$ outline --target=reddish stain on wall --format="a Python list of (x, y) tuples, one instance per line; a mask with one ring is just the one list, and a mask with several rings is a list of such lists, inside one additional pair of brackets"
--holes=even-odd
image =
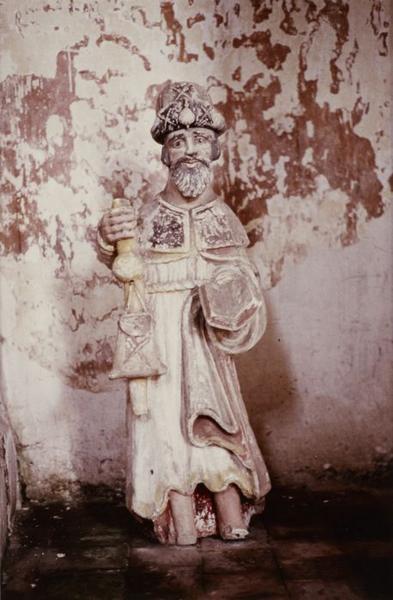
[(250, 35), (243, 34), (240, 38), (234, 38), (232, 43), (234, 48), (246, 47), (255, 49), (258, 59), (269, 68), (275, 70), (280, 69), (287, 56), (290, 51), (290, 47), (278, 43), (272, 44), (271, 39), (271, 34), (269, 30), (265, 31), (258, 31), (254, 32)]
[[(47, 222), (38, 216), (37, 203), (30, 195), (32, 190), (52, 178), (65, 185), (69, 185), (73, 146), (73, 136), (71, 132), (71, 122), (70, 105), (75, 98), (74, 71), (73, 61), (74, 51), (63, 51), (58, 54), (56, 74), (54, 78), (37, 77), (32, 75), (8, 77), (0, 85), (2, 116), (0, 126), (1, 133), (5, 141), (1, 172), (1, 190), (4, 200), (3, 209), (8, 216), (4, 221), (0, 237), (2, 253), (24, 253), (33, 240), (38, 241), (44, 253), (49, 240), (47, 229)], [(64, 125), (61, 145), (55, 145), (49, 150), (46, 132), (46, 125), (50, 115), (57, 115)], [(18, 155), (17, 147), (26, 142), (30, 149), (23, 159)], [(12, 181), (6, 174), (12, 174)]]
[[(218, 186), (223, 184), (226, 197), (244, 224), (266, 213), (266, 200), (277, 193), (275, 169), (267, 170), (263, 167), (262, 155), (269, 150), (273, 167), (283, 155), (289, 159), (285, 162), (287, 196), (306, 196), (317, 189), (317, 177), (322, 174), (329, 182), (331, 188), (345, 191), (350, 199), (347, 208), (348, 230), (342, 242), (346, 245), (354, 241), (356, 233), (354, 209), (358, 203), (363, 205), (369, 218), (379, 217), (383, 212), (382, 186), (376, 174), (375, 152), (369, 140), (354, 133), (354, 125), (345, 119), (342, 110), (330, 110), (328, 103), (321, 107), (316, 101), (317, 81), (305, 81), (304, 73), (305, 65), (301, 65), (298, 84), (300, 101), (305, 110), (303, 114), (291, 116), (293, 123), (293, 131), (278, 133), (272, 128), (273, 122), (263, 118), (263, 111), (273, 106), (275, 97), (281, 90), (279, 80), (275, 79), (266, 87), (262, 86), (258, 75), (247, 82), (243, 92), (235, 92), (227, 87), (227, 102), (220, 106), (230, 127), (234, 127), (238, 119), (244, 119), (248, 125), (246, 131), (250, 137), (250, 141), (257, 149), (258, 160), (254, 172), (260, 177), (257, 188), (252, 178), (246, 182), (240, 176), (240, 157), (235, 146), (225, 152), (226, 164), (221, 174)], [(312, 164), (303, 165), (302, 160), (308, 147), (313, 151)], [(229, 177), (229, 160), (239, 173), (239, 177)], [(308, 132), (307, 122), (312, 123), (314, 133), (311, 138)]]
[(198, 60), (198, 55), (194, 53), (190, 53), (186, 51), (185, 36), (181, 23), (176, 19), (173, 1), (163, 1), (161, 4), (161, 12), (166, 30), (167, 30), (167, 40), (166, 42), (167, 46), (174, 46), (177, 50), (177, 55), (176, 57), (179, 62), (189, 62)]
[(98, 378), (100, 374), (107, 375), (111, 370), (113, 363), (113, 351), (112, 349), (114, 341), (104, 338), (93, 342), (94, 344), (86, 343), (81, 352), (81, 356), (71, 365), (66, 375), (67, 383), (72, 387), (78, 389), (87, 389), (95, 392), (98, 384)]
[(151, 71), (151, 66), (149, 60), (142, 54), (140, 49), (132, 43), (126, 36), (122, 35), (109, 34), (105, 33), (105, 34), (100, 35), (96, 42), (96, 46), (101, 46), (105, 42), (111, 42), (116, 44), (124, 48), (131, 53), (141, 58), (143, 64), (146, 71)]
[[(369, 108), (359, 98), (352, 111), (352, 122), (348, 120), (341, 109), (332, 110), (327, 101), (321, 106), (317, 101), (318, 80), (308, 81), (306, 77), (308, 44), (303, 44), (299, 53), (298, 86), (299, 105), (303, 109), (288, 115), (292, 121), (291, 131), (278, 133), (273, 127), (273, 121), (264, 118), (263, 112), (274, 105), (276, 95), (282, 91), (279, 79), (271, 76), (269, 85), (263, 85), (264, 77), (256, 75), (246, 82), (242, 91), (236, 92), (227, 86), (227, 100), (220, 107), (226, 118), (229, 127), (234, 127), (240, 118), (247, 123), (245, 131), (250, 137), (250, 143), (255, 146), (257, 157), (254, 173), (258, 178), (257, 185), (252, 172), (246, 182), (241, 174), (242, 162), (236, 143), (224, 151), (225, 167), (219, 176), (217, 190), (223, 186), (226, 198), (245, 224), (267, 213), (266, 201), (277, 192), (275, 166), (281, 157), (286, 157), (285, 170), (286, 196), (306, 196), (317, 190), (317, 176), (324, 175), (332, 189), (342, 190), (348, 195), (347, 214), (347, 231), (342, 237), (343, 246), (356, 241), (356, 207), (360, 204), (365, 208), (368, 218), (380, 217), (383, 211), (382, 185), (377, 177), (375, 152), (369, 139), (356, 135), (354, 128)], [(326, 0), (324, 8), (318, 12), (314, 3), (308, 2), (307, 21), (315, 24), (315, 32), (323, 20), (329, 22), (336, 34), (336, 42), (330, 66), (332, 80), (331, 93), (338, 93), (342, 77), (337, 62), (348, 39), (348, 6), (346, 2)], [(271, 33), (267, 30), (233, 39), (233, 47), (254, 47), (260, 61), (273, 71), (280, 70), (290, 50), (286, 45), (271, 43)], [(290, 12), (297, 10), (294, 1), (284, 17), (292, 35), (296, 32), (291, 27)], [(252, 3), (255, 9), (254, 22), (259, 22), (268, 16), (268, 9), (258, 13), (256, 3)], [(273, 169), (267, 169), (263, 166), (262, 155), (269, 150)], [(259, 225), (258, 231), (251, 230), (249, 234), (253, 243), (262, 237), (262, 229)], [(303, 159), (307, 149), (312, 151), (312, 162), (304, 164)], [(229, 162), (236, 174), (230, 177)], [(238, 71), (233, 74), (234, 79), (240, 76)], [(314, 132), (310, 136), (310, 125)]]
[(189, 17), (187, 20), (187, 27), (190, 28), (194, 26), (197, 23), (205, 21), (205, 17), (203, 14), (199, 13), (198, 13), (192, 17)]
[(15, 163), (15, 148), (21, 141), (25, 141), (35, 148), (47, 152), (48, 148), (45, 128), (50, 115), (58, 115), (64, 122), (64, 129), (63, 142), (61, 146), (56, 146), (54, 156), (48, 154), (44, 163), (37, 164), (33, 156), (30, 157), (28, 178), (38, 185), (50, 177), (54, 178), (63, 183), (69, 183), (69, 178), (71, 154), (73, 147), (73, 139), (70, 133), (71, 123), (70, 104), (75, 98), (75, 70), (73, 64), (75, 50), (60, 52), (57, 57), (57, 68), (54, 79), (30, 75), (9, 77), (0, 84), (0, 91), (2, 106), (1, 132), (5, 139), (8, 152), (4, 166), (16, 175), (26, 170), (26, 165), (19, 165)]

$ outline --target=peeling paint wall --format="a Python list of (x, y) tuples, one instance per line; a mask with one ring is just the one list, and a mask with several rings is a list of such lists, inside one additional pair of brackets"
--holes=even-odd
[(3, 17), (1, 79), (3, 158), (1, 168), (1, 312), (3, 392), (19, 444), (22, 472), (30, 497), (71, 494), (82, 484), (121, 486), (124, 477), (125, 386), (107, 381), (112, 356), (116, 317), (122, 294), (107, 268), (96, 259), (95, 225), (113, 197), (122, 195), (139, 204), (161, 189), (166, 171), (160, 162), (160, 149), (149, 136), (157, 90), (164, 81), (188, 79), (208, 86), (213, 99), (226, 117), (229, 128), (223, 139), (223, 155), (216, 169), (217, 192), (233, 207), (246, 227), (252, 244), (250, 251), (262, 275), (270, 311), (269, 331), (261, 345), (239, 363), (250, 414), (275, 479), (289, 483), (313, 482), (328, 475), (383, 470), (392, 454), (387, 414), (392, 393), (391, 354), (391, 236), (389, 214), (391, 170), (388, 33), (391, 14), (389, 0), (191, 0), (134, 2), (127, 0), (17, 0), (0, 4)]

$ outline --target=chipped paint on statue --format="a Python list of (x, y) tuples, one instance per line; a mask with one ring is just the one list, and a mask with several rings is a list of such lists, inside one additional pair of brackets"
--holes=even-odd
[[(200, 537), (218, 533), (225, 539), (245, 538), (251, 513), (263, 509), (264, 498), (270, 487), (268, 474), (246, 414), (232, 356), (248, 350), (256, 344), (266, 328), (266, 314), (258, 279), (244, 249), (249, 240), (234, 212), (213, 193), (211, 165), (221, 155), (218, 139), (226, 125), (203, 88), (186, 81), (165, 85), (158, 96), (157, 117), (152, 129), (153, 138), (163, 145), (162, 157), (169, 170), (168, 181), (163, 191), (144, 206), (138, 220), (132, 207), (119, 201), (101, 220), (98, 241), (107, 259), (117, 251), (113, 271), (125, 285), (125, 311), (119, 322), (120, 328), (115, 355), (115, 376), (130, 380), (129, 432), (134, 450), (128, 456), (127, 487), (127, 505), (137, 516), (153, 520), (158, 539), (163, 543), (192, 544)], [(122, 263), (120, 276), (116, 264), (120, 252)]]
[[(251, 240), (247, 251), (258, 267), (272, 312), (265, 348), (250, 365), (241, 358), (250, 413), (272, 470), (285, 483), (303, 483), (303, 476), (320, 472), (319, 445), (323, 438), (328, 462), (347, 470), (360, 461), (364, 468), (379, 461), (380, 432), (387, 420), (370, 414), (369, 395), (376, 397), (375, 407), (386, 405), (390, 368), (383, 345), (387, 343), (382, 323), (374, 314), (390, 294), (390, 248), (373, 261), (382, 228), (389, 227), (391, 195), (391, 61), (388, 31), (392, 8), (390, 0), (281, 2), (245, 0), (146, 0), (136, 3), (125, 0), (16, 0), (2, 3), (0, 86), (2, 117), (0, 287), (2, 356), (5, 399), (20, 442), (20, 461), (28, 497), (62, 499), (85, 483), (124, 486), (124, 384), (108, 380), (115, 343), (113, 324), (118, 318), (123, 291), (103, 262), (97, 261), (95, 234), (98, 213), (107, 209), (113, 197), (124, 197), (137, 206), (146, 205), (165, 183), (166, 171), (161, 164), (159, 147), (146, 132), (155, 119), (154, 104), (158, 89), (168, 80), (192, 80), (206, 87), (227, 124), (222, 155), (214, 164), (214, 190), (237, 215)], [(301, 312), (288, 316), (299, 287), (299, 273), (323, 255), (317, 271), (324, 274), (324, 284), (337, 278), (338, 316), (332, 324), (330, 307), (317, 327), (307, 329), (307, 342), (299, 359), (298, 347), (305, 334)], [(346, 381), (345, 396), (375, 428), (348, 447), (334, 442), (353, 435), (343, 400), (342, 380)], [(310, 276), (299, 305), (307, 298), (317, 307), (324, 305), (327, 291)], [(178, 228), (177, 245), (187, 244), (186, 218), (178, 212), (172, 214)], [(361, 376), (350, 378), (340, 370), (346, 361), (360, 365)], [(322, 374), (328, 372), (323, 408), (317, 408)], [(356, 257), (353, 274), (337, 272), (349, 257)], [(326, 405), (335, 435), (314, 435), (326, 427)], [(163, 233), (157, 225), (147, 238), (163, 245)], [(337, 348), (320, 347), (324, 333), (337, 341)], [(378, 391), (357, 387), (364, 376), (365, 382), (379, 381)], [(217, 227), (200, 233), (210, 243)], [(266, 365), (273, 353), (277, 372)], [(356, 328), (366, 314), (369, 320), (359, 332)], [(280, 338), (278, 355), (274, 354), (275, 339)], [(186, 110), (182, 117), (186, 125), (191, 114)], [(375, 295), (377, 275), (382, 283)], [(346, 288), (356, 280), (356, 290)], [(282, 324), (285, 340), (277, 329)]]

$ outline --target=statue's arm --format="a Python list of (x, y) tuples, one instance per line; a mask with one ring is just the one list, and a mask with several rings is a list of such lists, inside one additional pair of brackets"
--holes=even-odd
[[(226, 353), (235, 354), (246, 352), (255, 346), (264, 333), (266, 326), (266, 308), (260, 283), (254, 267), (249, 260), (245, 259), (240, 262), (235, 262), (217, 272), (217, 276), (200, 291), (202, 304), (208, 336), (213, 343)], [(223, 277), (223, 281), (219, 280)]]

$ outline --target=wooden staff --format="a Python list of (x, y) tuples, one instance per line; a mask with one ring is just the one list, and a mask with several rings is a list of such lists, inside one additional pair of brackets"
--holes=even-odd
[[(135, 253), (137, 241), (133, 238), (128, 238), (117, 241), (116, 245), (117, 255), (112, 266), (112, 270), (117, 278), (124, 283), (125, 309), (138, 310), (142, 307), (140, 302), (137, 294), (132, 294), (132, 284), (136, 287), (141, 297), (144, 295), (143, 272), (143, 263)], [(147, 382), (146, 378), (135, 378), (129, 381), (129, 386), (131, 402), (133, 411), (136, 416), (148, 415), (147, 386)], [(112, 201), (112, 208), (119, 208), (123, 206), (130, 206), (125, 199), (117, 198)]]

